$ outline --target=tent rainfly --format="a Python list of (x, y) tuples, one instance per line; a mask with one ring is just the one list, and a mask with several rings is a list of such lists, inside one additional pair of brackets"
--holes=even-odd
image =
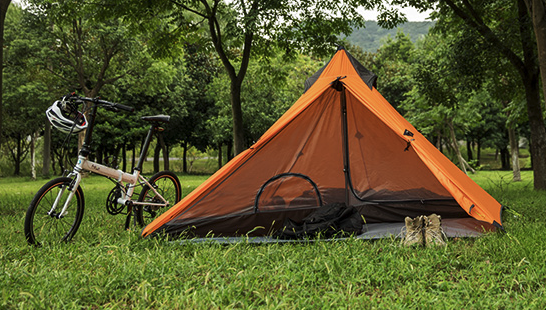
[(355, 207), (365, 220), (366, 231), (359, 237), (378, 238), (399, 233), (406, 216), (412, 217), (434, 213), (442, 215), (442, 225), (447, 236), (473, 236), (502, 227), (501, 214), (503, 207), (493, 198), (453, 164), (389, 104), (375, 88), (376, 76), (357, 61), (343, 48), (339, 48), (331, 60), (305, 82), (305, 92), (299, 99), (253, 146), (237, 156), (186, 197), (143, 229), (142, 237), (164, 234), (172, 237), (185, 236), (199, 237), (270, 236), (281, 229), (285, 220), (300, 221), (322, 205), (340, 203)]

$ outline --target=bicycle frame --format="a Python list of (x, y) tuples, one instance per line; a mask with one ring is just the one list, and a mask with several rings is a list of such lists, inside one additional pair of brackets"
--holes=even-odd
[[(59, 218), (63, 217), (82, 179), (82, 172), (88, 171), (114, 179), (122, 188), (122, 196), (116, 200), (118, 204), (130, 206), (138, 205), (155, 206), (165, 206), (170, 203), (140, 174), (151, 141), (154, 133), (159, 129), (153, 123), (150, 127), (139, 158), (137, 165), (134, 169), (132, 174), (119, 170), (88, 160), (88, 156), (90, 152), (90, 146), (97, 108), (96, 103), (92, 108), (89, 114), (89, 125), (85, 135), (84, 143), (79, 152), (77, 163), (72, 172), (67, 176), (75, 179), (68, 188), (70, 193), (60, 213), (54, 213), (66, 188), (63, 188), (58, 194), (48, 215)], [(147, 185), (162, 202), (161, 203), (145, 202), (139, 202), (131, 199), (134, 192), (135, 187), (141, 185)]]

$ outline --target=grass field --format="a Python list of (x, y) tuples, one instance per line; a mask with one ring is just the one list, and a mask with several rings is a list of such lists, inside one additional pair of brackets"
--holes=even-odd
[[(546, 309), (546, 193), (532, 191), (532, 173), (523, 172), (523, 182), (511, 183), (510, 172), (482, 171), (472, 177), (498, 200), (511, 208), (503, 214), (507, 234), (492, 233), (476, 239), (450, 239), (446, 248), (402, 248), (394, 238), (375, 241), (351, 240), (305, 244), (276, 244), (254, 245), (242, 242), (233, 245), (170, 243), (154, 239), (140, 240), (137, 231), (123, 231), (123, 217), (113, 217), (107, 214), (103, 203), (112, 183), (98, 177), (90, 177), (84, 180), (86, 208), (82, 224), (72, 243), (37, 248), (28, 246), (24, 241), (23, 224), (26, 209), (35, 191), (46, 182), (14, 178), (0, 178), (0, 309), (104, 309), (230, 309), (234, 308), (301, 309)], [(205, 180), (205, 176), (180, 176), (186, 194)]]

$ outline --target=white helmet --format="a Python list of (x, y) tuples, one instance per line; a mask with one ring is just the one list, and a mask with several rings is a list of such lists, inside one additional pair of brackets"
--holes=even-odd
[(77, 133), (87, 128), (88, 124), (86, 119), (84, 115), (75, 108), (72, 104), (63, 101), (57, 100), (47, 109), (46, 114), (50, 122), (53, 126), (59, 130), (64, 133)]

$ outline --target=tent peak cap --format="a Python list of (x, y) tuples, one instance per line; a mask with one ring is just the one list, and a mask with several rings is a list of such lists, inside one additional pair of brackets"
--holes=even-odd
[[(318, 79), (322, 77), (328, 77), (332, 76), (336, 77), (341, 75), (344, 76), (356, 74), (370, 89), (377, 88), (377, 75), (369, 70), (356, 59), (342, 46), (338, 45), (337, 51), (331, 59), (320, 69), (305, 81), (304, 93), (313, 86)], [(347, 60), (349, 61), (349, 69), (342, 65)], [(343, 73), (337, 74), (342, 67), (344, 69)], [(344, 51), (343, 55), (339, 55), (340, 51)], [(350, 70), (352, 66), (352, 70)]]

